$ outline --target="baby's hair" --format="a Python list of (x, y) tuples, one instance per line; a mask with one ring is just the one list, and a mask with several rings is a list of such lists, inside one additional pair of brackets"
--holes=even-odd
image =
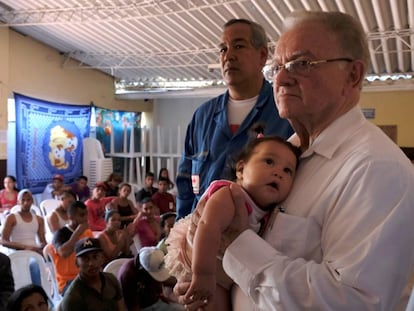
[(302, 153), (300, 149), (281, 137), (274, 135), (265, 136), (264, 133), (265, 128), (265, 124), (261, 123), (254, 123), (250, 130), (250, 134), (251, 138), (247, 144), (242, 150), (237, 159), (236, 163), (242, 160), (247, 161), (249, 160), (251, 156), (253, 151), (257, 146), (263, 142), (270, 141), (274, 141), (282, 144), (289, 148), (295, 156), (297, 161), (296, 168), (298, 167), (299, 163), (299, 158)]
[(252, 155), (255, 148), (259, 145), (264, 142), (272, 141), (277, 142), (289, 148), (295, 156), (296, 158), (297, 163), (296, 164), (296, 168), (298, 167), (299, 163), (299, 158), (301, 154), (301, 150), (297, 147), (293, 145), (293, 144), (278, 136), (263, 136), (250, 141), (243, 149), (239, 155), (237, 159), (236, 163), (242, 160), (244, 161), (248, 161)]
[(296, 157), (296, 169), (299, 164), (299, 158), (302, 153), (300, 149), (281, 137), (273, 135), (265, 136), (264, 133), (265, 125), (258, 123), (251, 127), (249, 134), (250, 138), (249, 142), (246, 144), (236, 159), (233, 163), (232, 171), (234, 180), (236, 180), (237, 164), (239, 161), (243, 161), (247, 162), (251, 157), (255, 148), (259, 145), (264, 142), (272, 141), (277, 142), (288, 147)]

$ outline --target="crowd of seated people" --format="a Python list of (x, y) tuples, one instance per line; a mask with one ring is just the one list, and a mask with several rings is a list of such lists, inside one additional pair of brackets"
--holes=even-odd
[[(146, 176), (151, 182), (144, 185), (143, 190), (151, 190), (142, 195), (142, 200), (135, 203), (130, 200), (130, 195), (134, 195), (132, 186), (119, 179), (120, 175), (114, 174), (104, 182), (99, 182), (94, 185), (91, 195), (87, 198), (74, 191), (78, 183), (88, 180), (80, 176), (72, 185), (65, 185), (63, 175), (56, 175), (52, 176), (53, 183), (47, 185), (42, 195), (48, 193), (47, 199), (54, 199), (58, 201), (56, 207), (46, 215), (42, 215), (32, 209), (35, 204), (34, 197), (29, 189), (24, 189), (17, 193), (16, 180), (13, 176), (5, 176), (4, 181), (4, 190), (0, 192), (0, 205), (5, 208), (1, 210), (4, 217), (1, 232), (1, 242), (3, 249), (18, 250), (31, 250), (45, 256), (45, 260), (50, 260), (55, 272), (58, 290), (60, 297), (64, 297), (66, 292), (79, 274), (79, 264), (77, 264), (75, 246), (78, 241), (87, 238), (95, 238), (99, 243), (102, 254), (102, 269), (110, 262), (115, 259), (128, 257), (132, 259), (134, 266), (139, 262), (139, 252), (142, 247), (150, 247), (160, 249), (162, 253), (166, 251), (165, 238), (175, 221), (175, 197), (168, 192), (171, 184), (169, 177), (160, 177), (158, 184), (161, 190), (153, 187), (154, 179), (154, 173), (148, 172)], [(172, 287), (176, 281), (169, 278), (163, 282), (155, 281), (157, 290), (151, 295), (156, 303), (173, 300)], [(47, 226), (53, 236), (48, 244), (45, 238), (45, 230)], [(33, 275), (32, 280), (37, 286), (41, 285), (40, 277)], [(171, 310), (183, 310), (181, 306), (171, 303)], [(169, 197), (167, 203), (157, 200), (161, 196)], [(9, 213), (12, 206), (19, 206), (18, 212)], [(139, 241), (138, 245), (133, 243), (134, 238)], [(164, 298), (166, 292), (172, 299)], [(143, 265), (139, 264), (137, 269), (143, 269)], [(35, 299), (41, 299), (39, 294)], [(160, 203), (161, 209), (155, 202)], [(30, 288), (30, 292), (37, 290)], [(109, 191), (112, 195), (108, 196)]]

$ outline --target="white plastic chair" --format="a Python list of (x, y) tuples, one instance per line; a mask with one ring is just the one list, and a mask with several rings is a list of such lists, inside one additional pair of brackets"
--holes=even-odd
[(38, 253), (33, 251), (27, 250), (19, 250), (14, 252), (13, 252), (8, 255), (10, 259), (11, 263), (11, 267), (15, 285), (15, 290), (16, 290), (26, 285), (33, 283), (31, 277), (30, 266), (31, 258), (35, 259), (35, 260), (39, 267), (41, 280), (41, 284), (46, 293), (47, 293), (48, 297), (52, 297), (53, 292), (52, 283), (49, 270), (47, 267), (43, 257)]
[(133, 242), (130, 247), (130, 249), (133, 255), (136, 256), (139, 252), (142, 246), (139, 238), (136, 233), (133, 237)]
[(50, 272), (50, 274), (53, 292), (52, 299), (58, 306), (59, 303), (63, 298), (59, 291), (55, 268), (54, 259), (54, 254), (55, 250), (53, 245), (49, 242), (43, 249), (43, 255), (46, 262), (46, 264)]
[(52, 199), (45, 199), (47, 200), (43, 200), (40, 204), (40, 209), (41, 209), (44, 216), (47, 216), (57, 208), (61, 202), (60, 200)]
[(53, 238), (53, 234), (49, 225), (48, 219), (47, 219), (50, 214), (58, 207), (61, 202), (60, 200), (52, 199), (45, 199), (47, 200), (43, 200), (40, 204), (40, 208), (44, 216), (45, 230), (45, 234), (46, 240), (49, 244), (51, 242)]
[(123, 264), (130, 259), (128, 258), (118, 258), (120, 259), (115, 259), (110, 262), (105, 266), (103, 270), (104, 272), (108, 272), (112, 274), (117, 278), (118, 272)]
[(6, 220), (6, 217), (3, 212), (0, 212), (0, 234), (1, 236), (2, 229)]
[[(33, 204), (31, 207), (31, 212), (39, 216), (43, 216), (43, 213), (39, 207)], [(21, 206), (19, 205), (15, 205), (15, 206), (11, 208), (10, 213), (15, 213), (20, 212), (21, 208)]]

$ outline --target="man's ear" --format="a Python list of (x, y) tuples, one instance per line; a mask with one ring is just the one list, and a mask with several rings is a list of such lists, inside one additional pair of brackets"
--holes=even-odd
[(269, 50), (267, 46), (266, 47), (262, 47), (260, 51), (261, 57), (261, 65), (264, 67), (266, 64), (268, 58), (269, 52)]
[(78, 267), (79, 269), (78, 257), (75, 258), (75, 263), (76, 267)]
[(356, 87), (361, 88), (362, 86), (363, 80), (365, 77), (365, 66), (363, 62), (359, 60), (354, 60), (351, 65), (352, 67), (349, 76), (349, 82), (351, 83), (352, 87)]

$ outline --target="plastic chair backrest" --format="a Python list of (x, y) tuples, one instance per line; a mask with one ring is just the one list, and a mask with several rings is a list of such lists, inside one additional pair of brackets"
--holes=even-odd
[(139, 238), (136, 233), (133, 237), (133, 242), (130, 246), (130, 249), (134, 256), (136, 256), (139, 252), (142, 246)]
[(61, 202), (60, 200), (52, 199), (44, 199), (40, 204), (40, 208), (42, 211), (43, 215), (47, 216), (57, 208)]
[(20, 250), (13, 252), (8, 255), (10, 259), (11, 263), (12, 272), (14, 280), (16, 290), (24, 286), (32, 283), (30, 268), (30, 264), (32, 259), (34, 259), (38, 265), (40, 271), (41, 283), (42, 286), (49, 297), (52, 297), (52, 284), (49, 271), (44, 260), (43, 256), (36, 252), (28, 250)]
[(63, 298), (59, 292), (57, 279), (56, 276), (55, 266), (54, 261), (54, 256), (55, 250), (53, 244), (49, 243), (43, 248), (43, 255), (50, 272), (53, 292), (52, 299), (53, 301), (59, 303), (62, 299)]
[(116, 277), (117, 277), (118, 272), (121, 267), (125, 262), (129, 260), (129, 258), (118, 258), (120, 259), (115, 259), (111, 261), (105, 266), (103, 270), (104, 272), (108, 272), (112, 274)]
[(4, 224), (6, 220), (6, 217), (3, 212), (0, 212), (0, 227), (1, 229)]

